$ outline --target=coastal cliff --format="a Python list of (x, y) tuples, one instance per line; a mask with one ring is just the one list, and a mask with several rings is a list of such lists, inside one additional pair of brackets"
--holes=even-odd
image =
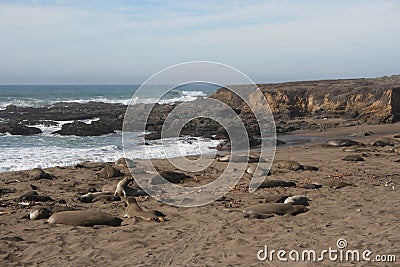
[[(272, 84), (257, 84), (266, 98), (276, 119), (281, 120), (293, 119), (303, 117), (326, 118), (339, 118), (352, 119), (367, 123), (392, 123), (400, 120), (400, 75), (395, 76), (367, 79), (326, 80), (318, 81), (292, 82)], [(226, 88), (222, 88), (209, 97), (220, 100), (234, 108), (240, 110), (245, 113), (249, 111), (248, 106), (236, 95)], [(250, 95), (249, 101), (252, 106), (254, 104)], [(240, 86), (245, 88), (245, 85)]]

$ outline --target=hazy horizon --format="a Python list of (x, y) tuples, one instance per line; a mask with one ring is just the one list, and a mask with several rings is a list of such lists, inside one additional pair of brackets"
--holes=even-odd
[(400, 74), (400, 36), (397, 31), (400, 24), (400, 1), (389, 0), (318, 1), (314, 0), (288, 1), (205, 1), (201, 2), (146, 0), (135, 1), (129, 0), (120, 1), (92, 0), (83, 1), (47, 0), (2, 0), (0, 4), (0, 33), (2, 37), (0, 44), (0, 85), (131, 85), (140, 84), (155, 73), (169, 66), (190, 61), (213, 61), (229, 65), (243, 72), (257, 83), (270, 83), (296, 81), (359, 78), (370, 78)]

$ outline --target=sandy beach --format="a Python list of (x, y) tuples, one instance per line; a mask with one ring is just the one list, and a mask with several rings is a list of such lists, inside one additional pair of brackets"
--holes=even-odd
[[(296, 262), (292, 261), (280, 262), (276, 258), (260, 261), (256, 254), (267, 246), (269, 250), (297, 251), (338, 249), (337, 241), (344, 238), (347, 242), (347, 249), (362, 251), (368, 250), (372, 251), (370, 258), (374, 260), (376, 255), (396, 255), (398, 261), (400, 254), (400, 235), (398, 230), (400, 214), (398, 192), (400, 184), (399, 149), (394, 146), (376, 147), (368, 144), (381, 137), (392, 137), (397, 134), (400, 123), (388, 125), (364, 125), (332, 129), (323, 132), (297, 131), (284, 138), (318, 137), (322, 140), (346, 136), (351, 139), (367, 144), (356, 152), (342, 148), (323, 147), (319, 142), (309, 142), (293, 146), (287, 145), (278, 147), (275, 160), (294, 160), (302, 164), (319, 167), (318, 171), (276, 170), (266, 179), (276, 179), (296, 182), (296, 187), (261, 188), (254, 193), (248, 193), (248, 186), (251, 176), (246, 173), (235, 188), (223, 198), (206, 206), (191, 208), (174, 207), (157, 201), (150, 197), (137, 197), (140, 206), (162, 211), (166, 216), (166, 222), (150, 222), (139, 219), (124, 219), (120, 227), (103, 226), (85, 227), (47, 224), (45, 220), (30, 220), (26, 218), (32, 208), (49, 203), (31, 202), (25, 206), (15, 199), (31, 189), (32, 184), (39, 194), (52, 197), (54, 205), (73, 207), (79, 209), (96, 209), (122, 218), (125, 208), (124, 201), (85, 203), (78, 201), (78, 197), (92, 188), (99, 190), (105, 185), (117, 183), (122, 177), (100, 178), (101, 167), (91, 168), (55, 167), (44, 170), (55, 179), (31, 181), (27, 171), (21, 171), (0, 173), (1, 200), (0, 205), (0, 258), (3, 266), (207, 266), (333, 266), (399, 266), (394, 263), (384, 263), (360, 261), (331, 261), (326, 257), (322, 262), (304, 261)], [(296, 215), (275, 216), (264, 219), (250, 219), (243, 216), (242, 210), (251, 205), (265, 202), (266, 197), (272, 194), (305, 195), (311, 200), (308, 212)], [(211, 166), (202, 174), (193, 179), (185, 180), (185, 185), (194, 186), (214, 180), (228, 164), (214, 160)], [(353, 184), (339, 189), (331, 188), (327, 182), (331, 179), (337, 179)], [(173, 170), (166, 160), (159, 159), (153, 162), (159, 170)], [(342, 160), (346, 155), (359, 154), (366, 161), (352, 162)], [(322, 184), (321, 189), (306, 189), (301, 186), (306, 183)], [(376, 134), (371, 136), (349, 136), (349, 134), (370, 131)], [(125, 175), (129, 176), (128, 169), (120, 168)]]

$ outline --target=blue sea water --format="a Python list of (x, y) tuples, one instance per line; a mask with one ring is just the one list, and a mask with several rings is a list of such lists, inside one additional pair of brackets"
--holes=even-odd
[[(46, 167), (71, 165), (83, 161), (114, 161), (123, 156), (122, 136), (120, 132), (97, 137), (63, 136), (52, 134), (56, 130), (60, 129), (63, 124), (70, 121), (58, 121), (59, 125), (48, 127), (41, 125), (34, 126), (42, 129), (42, 134), (30, 136), (13, 136), (9, 134), (0, 134), (0, 172), (30, 169), (36, 167)], [(89, 101), (126, 104), (131, 103), (155, 103), (154, 92), (149, 92), (148, 97), (142, 93), (140, 99), (136, 98), (131, 99), (138, 85), (0, 85), (0, 110), (9, 105), (38, 107), (51, 105), (58, 102), (75, 102), (84, 103)], [(208, 148), (216, 145), (217, 141), (198, 138), (194, 141), (183, 138), (167, 140), (163, 145), (155, 140), (150, 147), (144, 149), (144, 145), (140, 143), (138, 138), (137, 149), (133, 151), (134, 158), (162, 158), (166, 149), (169, 155), (181, 156), (209, 152), (213, 150)], [(206, 84), (190, 84), (173, 89), (164, 96), (162, 102), (192, 101), (199, 97), (206, 97), (217, 90), (217, 86)], [(91, 123), (88, 119), (85, 123)]]

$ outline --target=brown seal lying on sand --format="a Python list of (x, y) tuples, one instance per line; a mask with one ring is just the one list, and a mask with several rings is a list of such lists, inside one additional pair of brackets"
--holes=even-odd
[(319, 170), (319, 168), (314, 166), (303, 165), (296, 161), (288, 160), (283, 160), (279, 161), (276, 161), (273, 167), (275, 169), (282, 169), (296, 171), (302, 170), (317, 171)]
[(111, 191), (106, 191), (104, 192), (90, 192), (79, 197), (79, 200), (84, 203), (93, 203), (99, 201), (109, 202), (113, 201), (117, 201), (121, 200), (119, 196), (116, 196), (112, 195)]
[(66, 207), (60, 206), (53, 206), (55, 207), (47, 206), (41, 206), (43, 207), (38, 207), (31, 210), (29, 215), (29, 219), (32, 220), (36, 220), (48, 218), (53, 214), (59, 212), (65, 211), (69, 211), (76, 210), (75, 208), (64, 206)]
[(104, 162), (95, 162), (83, 161), (85, 162), (81, 162), (75, 165), (74, 164), (74, 168), (90, 168), (88, 169), (97, 168), (103, 168), (109, 165), (108, 163)]
[(365, 146), (365, 144), (361, 143), (360, 142), (348, 139), (334, 139), (326, 141), (324, 145), (326, 146), (339, 147), (357, 146)]
[(321, 184), (325, 186), (328, 186), (334, 189), (339, 189), (348, 186), (355, 186), (351, 183), (345, 182), (339, 179), (331, 178), (329, 179), (320, 179), (318, 180), (318, 184)]
[(294, 195), (294, 196), (287, 197), (283, 203), (288, 204), (294, 205), (298, 205), (309, 206), (309, 203), (310, 199), (309, 199), (304, 195)]
[(53, 179), (53, 176), (43, 171), (43, 170), (39, 168), (35, 168), (31, 170), (30, 169), (28, 176), (29, 174), (29, 178), (34, 180), (47, 179)]
[(123, 175), (119, 170), (113, 167), (108, 165), (109, 166), (104, 167), (100, 173), (99, 176), (101, 178), (109, 178), (118, 177)]
[(133, 160), (127, 158), (121, 157), (123, 158), (119, 158), (114, 164), (114, 166), (118, 167), (127, 168), (134, 168), (136, 164), (135, 163)]
[(380, 147), (387, 146), (393, 146), (399, 143), (400, 143), (397, 139), (393, 138), (385, 137), (383, 137), (376, 140), (371, 143), (371, 146), (382, 146)]
[(251, 214), (274, 214), (282, 216), (285, 215), (297, 215), (297, 214), (306, 212), (310, 209), (302, 205), (295, 205), (280, 203), (261, 203), (263, 204), (259, 204), (251, 206), (243, 210), (245, 218), (246, 217), (250, 216), (254, 216)]
[(192, 178), (192, 177), (180, 172), (170, 171), (160, 171), (158, 174), (154, 175), (149, 179), (149, 183), (150, 185), (154, 185), (166, 183), (166, 181), (173, 183), (179, 183), (183, 182), (183, 180), (188, 178)]
[(31, 201), (40, 202), (53, 201), (52, 197), (40, 195), (36, 192), (38, 191), (31, 190), (33, 191), (29, 191), (23, 194), (16, 199), (18, 201)]
[(74, 226), (91, 226), (98, 225), (121, 226), (122, 219), (99, 211), (93, 210), (76, 210), (74, 211), (67, 211), (59, 212), (52, 214), (48, 220), (49, 223), (54, 224), (62, 224)]
[(266, 188), (283, 187), (295, 187), (296, 185), (296, 183), (294, 182), (290, 182), (279, 180), (272, 180), (266, 179), (268, 180), (264, 180), (258, 187), (259, 188)]
[(133, 197), (127, 197), (126, 200), (127, 207), (126, 209), (123, 217), (132, 218), (136, 217), (139, 218), (149, 221), (164, 222), (165, 220), (165, 216), (162, 212), (144, 209), (138, 206), (136, 199)]
[(219, 157), (217, 160), (217, 161), (222, 162), (246, 162), (250, 163), (259, 162), (263, 162), (264, 160), (259, 157), (250, 155), (249, 156), (243, 155), (224, 155), (226, 156)]

